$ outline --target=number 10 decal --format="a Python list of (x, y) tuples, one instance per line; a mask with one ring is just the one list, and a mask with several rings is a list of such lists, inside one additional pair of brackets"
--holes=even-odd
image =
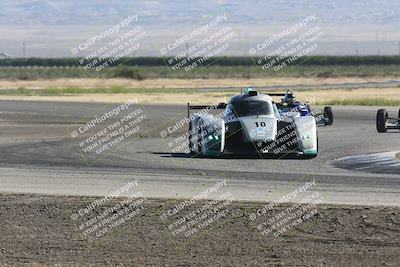
[(259, 122), (261, 123), (255, 122), (257, 128), (258, 127), (266, 127), (266, 123), (264, 122)]

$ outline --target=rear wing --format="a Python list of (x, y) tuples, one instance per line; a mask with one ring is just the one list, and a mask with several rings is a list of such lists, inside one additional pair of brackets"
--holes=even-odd
[(190, 103), (187, 103), (187, 111), (188, 119), (190, 116), (190, 110), (205, 110), (210, 109), (208, 110), (217, 109), (225, 109), (227, 105), (226, 103), (219, 103), (216, 105), (190, 105)]
[(275, 93), (263, 92), (263, 93), (268, 95), (271, 96), (284, 96), (287, 94), (285, 93)]

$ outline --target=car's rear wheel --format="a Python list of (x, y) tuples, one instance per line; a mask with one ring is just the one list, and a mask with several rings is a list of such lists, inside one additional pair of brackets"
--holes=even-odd
[(386, 124), (388, 117), (388, 112), (384, 109), (379, 109), (377, 113), (376, 122), (377, 131), (381, 133), (386, 132), (387, 132), (387, 128)]
[(329, 120), (325, 121), (325, 125), (332, 125), (333, 123), (333, 114), (332, 107), (325, 107), (324, 110), (324, 117), (328, 119)]
[[(399, 127), (400, 125), (400, 110), (399, 108), (398, 117), (399, 121), (398, 122)], [(399, 129), (400, 131), (400, 128)]]

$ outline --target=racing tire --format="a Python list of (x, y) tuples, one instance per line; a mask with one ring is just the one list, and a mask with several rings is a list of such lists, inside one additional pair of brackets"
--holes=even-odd
[(386, 122), (388, 117), (388, 112), (384, 109), (379, 109), (377, 112), (376, 123), (377, 131), (381, 133), (387, 132)]
[(314, 155), (306, 155), (302, 157), (305, 159), (312, 159), (317, 157), (319, 155), (316, 154), (312, 154)]
[(190, 121), (189, 126), (189, 137), (188, 137), (189, 139), (188, 144), (190, 153), (194, 153), (193, 147), (192, 132), (192, 124)]
[(324, 110), (324, 117), (328, 119), (328, 121), (325, 121), (325, 125), (332, 125), (333, 123), (333, 114), (332, 107), (325, 107)]
[[(400, 127), (400, 108), (399, 110), (398, 115), (399, 123), (398, 121)], [(400, 128), (399, 129), (400, 131)]]
[(198, 151), (197, 155), (200, 156), (203, 154), (202, 144), (203, 142), (203, 138), (202, 134), (201, 127), (199, 127), (198, 132), (198, 142), (197, 140)]

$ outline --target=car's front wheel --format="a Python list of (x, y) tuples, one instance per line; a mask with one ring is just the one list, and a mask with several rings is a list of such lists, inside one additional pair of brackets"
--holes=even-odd
[(303, 155), (303, 159), (309, 159), (316, 158), (318, 156), (319, 146), (319, 139), (317, 134), (316, 142), (317, 140), (316, 149), (316, 153), (305, 155)]
[(377, 113), (376, 122), (377, 131), (381, 133), (386, 132), (387, 132), (387, 128), (386, 124), (388, 117), (388, 112), (384, 109), (379, 109)]
[(198, 149), (198, 155), (202, 155), (203, 151), (203, 141), (204, 143), (201, 129), (201, 127), (199, 127), (198, 132), (198, 143), (197, 141)]
[(192, 132), (192, 124), (190, 121), (189, 128), (189, 135), (188, 139), (189, 137), (188, 143), (189, 149), (191, 153), (194, 153), (193, 137)]

